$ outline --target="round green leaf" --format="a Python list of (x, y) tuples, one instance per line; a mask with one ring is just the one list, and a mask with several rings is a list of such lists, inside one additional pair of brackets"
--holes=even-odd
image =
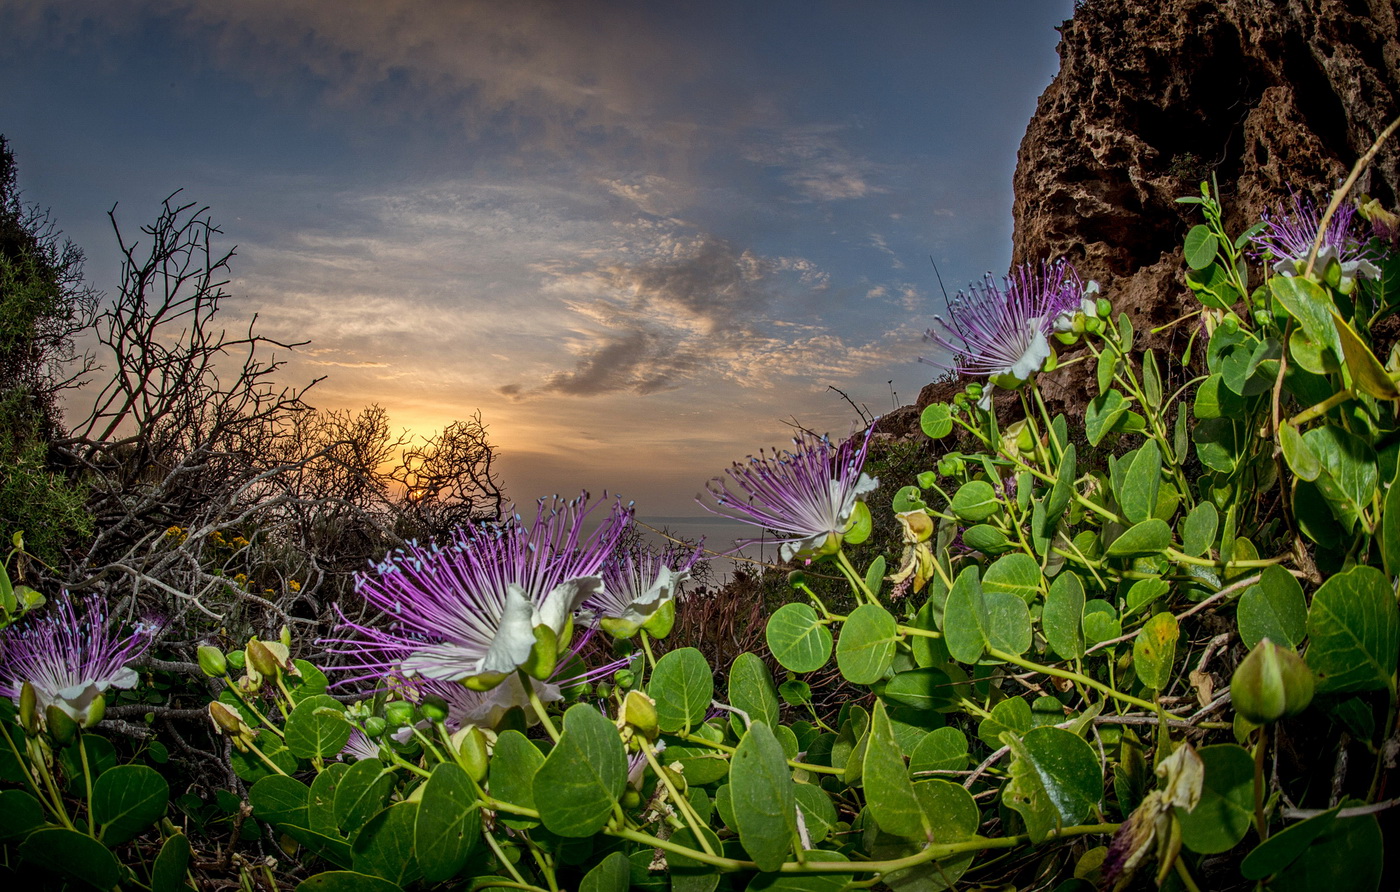
[(130, 840), (165, 814), (169, 798), (169, 785), (161, 775), (153, 769), (142, 765), (123, 765), (108, 770), (99, 777), (93, 787), (92, 802), (92, 815), (99, 829), (99, 838), (110, 847)]
[(769, 619), (766, 629), (766, 640), (769, 648), (781, 666), (794, 672), (811, 672), (821, 668), (832, 657), (833, 637), (828, 627), (824, 625), (811, 606), (803, 603), (788, 603), (779, 608)]
[(987, 644), (986, 629), (989, 623), (987, 607), (981, 588), (978, 566), (972, 565), (963, 570), (955, 580), (946, 602), (944, 617), (944, 633), (949, 653), (954, 660), (968, 664), (976, 663), (981, 657)]
[(354, 870), (376, 876), (402, 886), (412, 885), (421, 877), (421, 871), (414, 853), (414, 830), (420, 806), (418, 802), (402, 801), (382, 810), (369, 821), (355, 838), (352, 846)]
[(628, 892), (630, 885), (630, 866), (626, 855), (621, 852), (612, 852), (585, 875), (579, 886), (580, 892)]
[(1174, 810), (1180, 822), (1183, 844), (1192, 851), (1203, 854), (1213, 854), (1228, 851), (1242, 839), (1251, 825), (1253, 817), (1253, 760), (1246, 750), (1234, 744), (1222, 744), (1203, 747), (1197, 751), (1205, 768), (1203, 787), (1198, 805), (1189, 812), (1179, 807)]
[[(728, 688), (729, 704), (747, 714), (750, 721), (762, 721), (773, 727), (779, 724), (779, 700), (769, 667), (755, 654), (745, 652), (736, 657), (731, 667)], [(739, 736), (745, 731), (745, 722), (737, 715), (732, 715), (731, 726)]]
[(892, 500), (891, 506), (894, 512), (901, 513), (925, 509), (927, 505), (923, 498), (921, 489), (914, 485), (907, 485), (898, 490)]
[(1357, 566), (1328, 580), (1315, 592), (1308, 618), (1307, 631), (1310, 642), (1306, 655), (1307, 663), (1318, 676), (1318, 691), (1330, 693), (1379, 689), (1390, 685), (1400, 651), (1400, 615), (1391, 585), (1382, 572), (1374, 567)]
[(1218, 511), (1213, 503), (1201, 502), (1187, 516), (1183, 524), (1183, 552), (1191, 556), (1203, 556), (1215, 542), (1219, 521)]
[(1003, 798), (1006, 805), (1021, 814), (1032, 842), (1042, 842), (1052, 830), (1081, 823), (1101, 798), (1103, 781), (1098, 755), (1086, 741), (1069, 731), (1051, 726), (1032, 728), (1020, 739), (1010, 734), (1003, 735), (1003, 742), (1010, 746), (1013, 757), (1010, 767), (1011, 778), (1004, 788)]
[(533, 785), (535, 802), (545, 827), (556, 835), (574, 838), (592, 836), (606, 824), (627, 783), (627, 759), (617, 727), (593, 705), (580, 702), (565, 713), (563, 734), (535, 775)]
[(297, 886), (295, 892), (402, 892), (402, 888), (394, 883), (375, 876), (348, 870), (322, 872), (306, 879)]
[(987, 567), (982, 578), (982, 586), (984, 593), (999, 592), (1007, 592), (1015, 595), (1027, 603), (1032, 603), (1037, 595), (1042, 576), (1038, 563), (1029, 555), (1019, 552), (1003, 556)]
[(325, 693), (303, 698), (289, 716), (284, 726), (285, 742), (292, 754), (300, 758), (328, 757), (339, 753), (348, 740), (353, 729), (344, 718), (345, 706)]
[(980, 524), (967, 528), (963, 533), (963, 541), (965, 545), (989, 555), (994, 555), (1004, 553), (1013, 547), (1004, 533), (992, 526), (985, 524)]
[(863, 765), (862, 780), (866, 794), (867, 807), (882, 831), (893, 835), (915, 838), (926, 838), (929, 831), (914, 792), (901, 749), (897, 742), (883, 701), (876, 700)]
[(910, 754), (909, 769), (912, 777), (918, 780), (920, 772), (947, 771), (958, 771), (966, 768), (969, 761), (968, 742), (964, 733), (956, 727), (946, 726), (929, 732)]
[(673, 733), (683, 731), (702, 723), (714, 695), (714, 680), (712, 671), (702, 653), (692, 646), (667, 652), (657, 663), (648, 685), (648, 693), (656, 702), (658, 722), (662, 730)]
[[(758, 873), (750, 882), (745, 892), (842, 892), (854, 878), (853, 874), (843, 873), (799, 874)], [(829, 850), (806, 850), (803, 857), (807, 862), (845, 862), (849, 860), (843, 853)]]
[(164, 843), (151, 868), (151, 892), (184, 892), (190, 888), (186, 879), (192, 848), (183, 833), (175, 833)]
[(1144, 625), (1134, 640), (1134, 662), (1139, 679), (1148, 687), (1159, 692), (1165, 690), (1173, 676), (1172, 671), (1179, 631), (1178, 621), (1171, 613), (1163, 612), (1152, 616)]
[[(385, 769), (377, 760), (361, 760), (351, 765), (340, 777), (334, 789), (333, 814), (334, 822), (332, 826), (348, 838), (354, 838), (372, 817), (385, 807), (393, 790), (395, 778), (393, 772)], [(317, 829), (317, 822), (325, 817), (316, 815), (318, 808), (316, 792), (313, 785), (312, 800), (310, 804), (312, 829)]]
[(1126, 530), (1108, 546), (1107, 555), (1115, 557), (1136, 556), (1163, 553), (1172, 543), (1171, 530), (1167, 523), (1155, 517), (1138, 523)]
[(1252, 650), (1262, 639), (1267, 638), (1280, 645), (1295, 649), (1301, 643), (1306, 633), (1308, 610), (1301, 585), (1291, 573), (1279, 566), (1270, 566), (1262, 573), (1259, 582), (1247, 588), (1239, 600), (1237, 615), (1240, 638)]
[(1071, 659), (1082, 657), (1085, 651), (1085, 642), (1082, 622), (1084, 613), (1085, 595), (1083, 584), (1074, 572), (1061, 572), (1051, 585), (1041, 615), (1042, 629), (1048, 643), (1061, 658)]
[(989, 717), (983, 719), (978, 726), (978, 737), (992, 749), (999, 749), (1003, 744), (1001, 735), (1008, 732), (1019, 737), (1032, 728), (1032, 717), (1030, 705), (1023, 699), (1018, 697), (1012, 697), (995, 704)]
[(1315, 838), (1299, 857), (1269, 883), (1269, 892), (1309, 892), (1313, 890), (1342, 889), (1357, 892), (1373, 892), (1380, 888), (1383, 872), (1383, 854), (1388, 846), (1375, 815), (1339, 819)]
[(943, 403), (936, 403), (928, 406), (922, 411), (920, 419), (921, 428), (926, 435), (933, 439), (940, 439), (950, 434), (953, 428), (953, 418), (951, 406)]
[(1314, 840), (1334, 824), (1340, 807), (1336, 807), (1306, 820), (1296, 823), (1273, 835), (1269, 839), (1255, 847), (1241, 862), (1241, 873), (1246, 879), (1259, 880), (1280, 872), (1293, 863)]
[(760, 870), (776, 871), (783, 862), (796, 836), (796, 803), (793, 780), (780, 745), (766, 723), (754, 722), (732, 756), (729, 787), (735, 804), (743, 806), (734, 809), (732, 814), (741, 844)]
[(992, 486), (986, 481), (977, 480), (964, 484), (955, 494), (950, 505), (952, 512), (961, 519), (973, 523), (979, 523), (994, 514), (1002, 507)]
[(839, 819), (836, 809), (829, 795), (818, 785), (807, 783), (800, 783), (793, 786), (798, 808), (802, 813), (811, 843), (821, 842), (836, 826)]
[(22, 838), (45, 824), (42, 806), (33, 796), (22, 790), (0, 790), (0, 841), (8, 841)]
[(305, 784), (293, 778), (280, 775), (270, 775), (259, 780), (249, 790), (248, 797), (254, 816), (263, 821), (274, 824), (287, 823), (308, 827), (307, 815), (309, 790)]
[(879, 605), (865, 604), (853, 611), (843, 625), (836, 649), (837, 664), (843, 676), (852, 683), (868, 685), (882, 679), (892, 664), (899, 635), (897, 624), (889, 612)]
[(1189, 230), (1184, 243), (1184, 250), (1185, 260), (1190, 269), (1198, 271), (1206, 269), (1215, 261), (1219, 246), (1218, 238), (1210, 231), (1209, 227), (1203, 224), (1197, 224)]
[(122, 878), (123, 870), (116, 858), (105, 846), (83, 833), (65, 828), (54, 827), (38, 830), (30, 834), (18, 848), (19, 855), (32, 864), (101, 889), (113, 889)]
[(1026, 602), (1016, 595), (1005, 591), (983, 592), (987, 608), (988, 625), (985, 631), (989, 647), (1015, 655), (1023, 654), (1030, 648), (1032, 641), (1032, 631), (1029, 610)]
[(415, 852), (424, 880), (430, 883), (442, 882), (453, 877), (465, 864), (480, 835), (481, 827), (480, 809), (475, 805), (476, 795), (467, 773), (455, 763), (441, 763), (436, 766), (425, 785), (414, 829)]

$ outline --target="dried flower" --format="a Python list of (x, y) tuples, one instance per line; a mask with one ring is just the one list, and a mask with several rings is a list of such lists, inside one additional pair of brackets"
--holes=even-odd
[[(1292, 197), (1292, 212), (1285, 212), (1281, 209), (1263, 214), (1265, 229), (1251, 240), (1258, 256), (1275, 258), (1274, 271), (1285, 276), (1301, 275), (1304, 271), (1320, 226), (1322, 213), (1316, 203), (1295, 193)], [(1329, 221), (1313, 268), (1342, 293), (1349, 294), (1358, 278), (1379, 278), (1380, 270), (1373, 264), (1374, 254), (1361, 237), (1354, 207), (1344, 203), (1338, 207)]]
[(54, 705), (81, 726), (100, 719), (101, 701), (107, 688), (133, 688), (139, 675), (129, 666), (148, 649), (159, 626), (153, 622), (141, 622), (131, 633), (119, 633), (109, 622), (104, 602), (96, 596), (79, 600), (66, 596), (58, 600), (52, 610), (40, 615), (32, 615), (3, 633), (4, 646), (0, 654), (0, 692), (18, 704), (26, 681), (35, 692), (38, 715)]
[[(794, 440), (797, 450), (750, 457), (747, 464), (736, 463), (726, 472), (738, 491), (730, 491), (729, 482), (716, 476), (706, 487), (715, 504), (710, 506), (701, 495), (696, 499), (707, 511), (780, 533), (780, 553), (785, 561), (795, 557), (816, 558), (837, 552), (841, 538), (855, 519), (856, 503), (878, 487), (878, 481), (862, 472), (874, 426), (857, 445), (855, 437), (834, 448), (829, 439), (804, 432)], [(738, 547), (771, 540), (760, 537), (737, 541)]]
[[(988, 377), (1002, 386), (1014, 387), (1041, 369), (1052, 352), (1048, 337), (1055, 332), (1069, 330), (1075, 315), (1093, 304), (1092, 296), (1098, 286), (1087, 289), (1073, 266), (1062, 260), (1035, 266), (1028, 264), (1020, 266), (999, 287), (989, 273), (981, 285), (973, 284), (967, 292), (960, 292), (949, 302), (948, 317), (935, 316), (936, 327), (928, 330), (925, 336), (952, 354), (952, 363), (920, 358), (922, 362), (959, 374)], [(984, 394), (983, 405), (990, 405), (990, 389)]]
[(387, 629), (342, 618), (341, 628), (358, 634), (354, 638), (334, 640), (372, 676), (401, 671), (404, 676), (464, 682), (483, 691), (494, 686), (521, 667), (538, 677), (548, 677), (570, 633), (573, 614), (585, 599), (601, 590), (600, 568), (629, 521), (631, 510), (616, 503), (608, 516), (589, 536), (582, 529), (589, 513), (586, 494), (578, 500), (541, 500), (535, 521), (527, 528), (518, 515), (499, 525), (472, 524), (458, 531), (447, 547), (411, 545), (391, 555), (372, 573), (357, 577), (357, 590), (366, 603), (384, 612), (392, 622)]

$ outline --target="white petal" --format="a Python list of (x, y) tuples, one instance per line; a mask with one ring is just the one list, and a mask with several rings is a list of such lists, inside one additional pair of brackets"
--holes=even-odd
[(1008, 370), (1010, 374), (1019, 379), (1026, 380), (1032, 375), (1041, 369), (1052, 352), (1048, 341), (1043, 332), (1037, 330), (1033, 336), (1031, 344), (1012, 367)]
[(481, 670), (487, 672), (512, 673), (528, 659), (535, 643), (533, 630), (536, 610), (527, 597), (523, 588), (516, 584), (509, 583), (499, 626), (491, 645), (481, 662)]
[(602, 590), (602, 580), (600, 576), (587, 576), (564, 581), (548, 593), (543, 603), (532, 615), (533, 625), (546, 625), (558, 635), (562, 634), (570, 617), (581, 605), (584, 601)]
[(405, 675), (448, 681), (458, 681), (481, 673), (483, 658), (479, 650), (466, 648), (451, 644), (437, 644), (423, 647), (402, 661), (401, 668)]

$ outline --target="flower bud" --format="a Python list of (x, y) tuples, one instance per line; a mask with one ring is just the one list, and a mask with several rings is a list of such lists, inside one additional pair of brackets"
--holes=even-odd
[(21, 724), (27, 734), (32, 735), (36, 734), (38, 729), (37, 712), (37, 696), (36, 691), (31, 682), (25, 681), (22, 686), (21, 691), (19, 715)]
[(387, 723), (384, 718), (377, 716), (371, 716), (364, 721), (363, 728), (365, 735), (370, 738), (377, 738), (384, 733), (387, 727)]
[(444, 698), (434, 695), (426, 695), (419, 705), (422, 716), (434, 723), (442, 722), (447, 718), (448, 710), (448, 704)]
[(1279, 647), (1267, 638), (1262, 640), (1236, 669), (1230, 684), (1231, 697), (1236, 711), (1250, 721), (1259, 724), (1269, 724), (1283, 717), (1294, 715), (1306, 709), (1312, 700), (1315, 684), (1312, 672), (1293, 649)]
[(281, 627), (279, 634), (279, 640), (283, 647), (290, 648), (291, 642), (291, 634), (289, 626), (285, 625)]
[(280, 667), (276, 658), (263, 642), (253, 637), (249, 642), (246, 649), (247, 661), (256, 672), (265, 677), (276, 678)]
[(623, 702), (619, 715), (619, 723), (632, 727), (649, 739), (655, 739), (659, 733), (658, 719), (655, 700), (639, 690), (631, 690), (627, 695)]
[(395, 701), (387, 705), (385, 709), (385, 718), (389, 726), (398, 728), (412, 723), (414, 715), (414, 705), (405, 701)]
[(209, 677), (218, 678), (226, 674), (228, 666), (227, 661), (223, 653), (219, 648), (209, 645), (202, 645), (198, 648), (197, 655), (198, 663), (202, 671)]
[(244, 723), (238, 714), (223, 703), (212, 701), (208, 708), (211, 718), (220, 729), (235, 736), (241, 733)]
[(46, 708), (45, 713), (46, 727), (49, 737), (56, 746), (64, 746), (72, 742), (78, 730), (78, 725), (70, 715), (56, 704), (49, 704)]
[(635, 684), (636, 678), (635, 673), (628, 669), (619, 669), (614, 674), (614, 681), (621, 689), (630, 689)]
[(481, 730), (474, 726), (470, 726), (459, 733), (461, 740), (459, 746), (462, 766), (469, 776), (478, 783), (482, 782), (487, 776), (488, 765), (487, 742), (485, 736)]
[(624, 792), (621, 798), (621, 804), (624, 809), (631, 810), (636, 808), (641, 805), (642, 800), (639, 792), (629, 787)]

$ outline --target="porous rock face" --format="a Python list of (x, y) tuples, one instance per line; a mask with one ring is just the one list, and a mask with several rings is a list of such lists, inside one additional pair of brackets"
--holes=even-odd
[[(1100, 281), (1117, 312), (1127, 312), (1147, 345), (1180, 353), (1191, 332), (1182, 324), (1152, 336), (1147, 330), (1172, 321), (1195, 302), (1184, 287), (1181, 242), (1189, 227), (1201, 221), (1197, 207), (1175, 203), (1214, 175), (1227, 211), (1226, 228), (1236, 233), (1289, 197), (1291, 187), (1309, 192), (1338, 184), (1400, 110), (1400, 0), (1084, 0), (1061, 29), (1061, 70), (1042, 96), (1020, 147), (1014, 181), (1013, 265), (1061, 256), (1069, 258), (1085, 278)], [(1393, 209), (1400, 194), (1400, 133), (1385, 143), (1352, 194), (1365, 192)], [(1079, 408), (1095, 390), (1082, 375), (1068, 369), (1040, 378), (1042, 393), (1065, 408)], [(920, 397), (919, 407), (943, 397), (932, 384)]]
[[(1179, 195), (1198, 194), (1199, 182), (1214, 175), (1227, 211), (1227, 228), (1236, 233), (1289, 196), (1290, 190), (1336, 186), (1400, 111), (1400, 0), (1085, 0), (1061, 30), (1061, 71), (1043, 94), (1021, 145), (1015, 177), (1013, 264), (1057, 256), (1068, 256), (1086, 278), (1095, 278), (1109, 290), (1116, 308), (1130, 313), (1139, 331), (1170, 321), (1192, 303), (1182, 283), (1181, 242), (1187, 228), (1200, 221), (1198, 208), (1174, 203)], [(1394, 208), (1400, 188), (1400, 136), (1388, 140), (1356, 188)]]

